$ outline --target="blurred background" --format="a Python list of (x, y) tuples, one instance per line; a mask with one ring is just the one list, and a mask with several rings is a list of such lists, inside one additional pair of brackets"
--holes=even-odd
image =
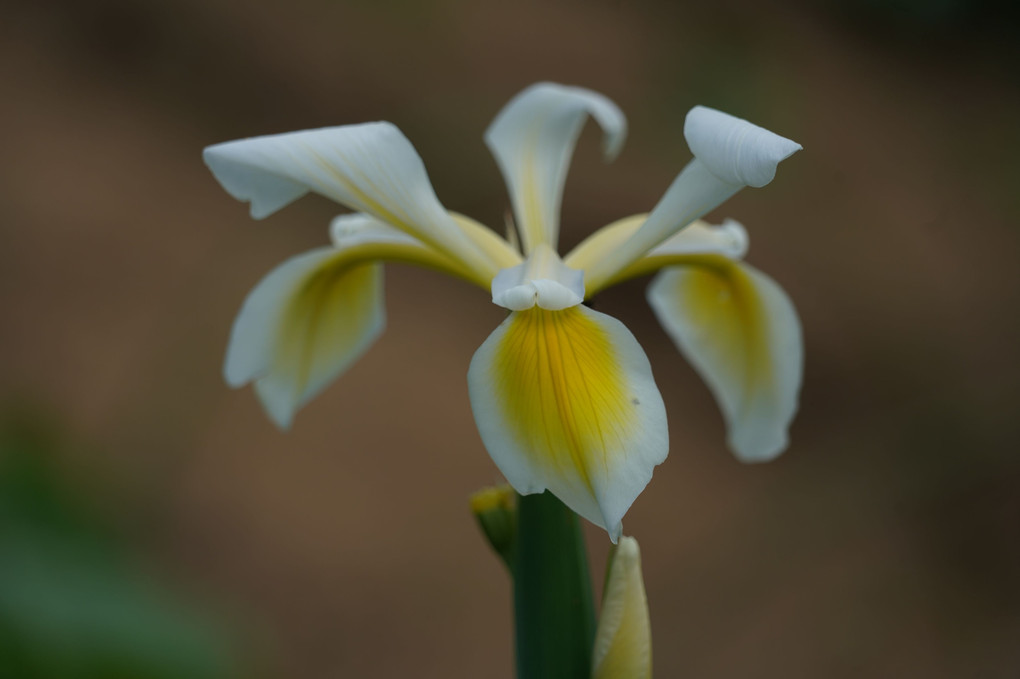
[[(466, 497), (500, 477), (482, 448), (469, 409), (465, 378), (469, 357), (503, 317), (484, 293), (433, 273), (399, 266), (387, 267), (388, 332), (357, 365), (302, 412), (286, 436), (271, 427), (250, 390), (230, 391), (220, 379), (230, 322), (249, 288), (282, 259), (324, 243), (335, 205), (312, 196), (259, 223), (217, 185), (200, 160), (203, 146), (239, 137), (379, 119), (394, 121), (418, 147), (443, 204), (500, 228), (508, 197), (480, 135), (502, 104), (538, 79), (588, 86), (613, 98), (630, 118), (629, 144), (614, 165), (601, 163), (595, 129), (585, 130), (567, 185), (562, 215), (565, 248), (614, 218), (648, 210), (689, 158), (681, 123), (689, 107), (703, 103), (749, 119), (804, 144), (766, 190), (745, 190), (709, 217), (739, 219), (751, 232), (750, 262), (776, 279), (795, 300), (804, 326), (807, 359), (801, 409), (787, 454), (765, 466), (742, 466), (726, 451), (721, 417), (704, 384), (681, 359), (643, 301), (644, 279), (602, 294), (599, 308), (625, 321), (649, 354), (670, 415), (671, 455), (627, 516), (626, 531), (641, 540), (659, 677), (1018, 677), (1020, 669), (1020, 291), (1016, 273), (1020, 242), (1020, 53), (1011, 4), (954, 0), (836, 0), (826, 3), (727, 0), (713, 4), (643, 0), (534, 2), (270, 0), (3, 0), (0, 11), (0, 676), (16, 678), (512, 677), (510, 584), (475, 529)], [(597, 581), (608, 541), (594, 528), (588, 536)]]

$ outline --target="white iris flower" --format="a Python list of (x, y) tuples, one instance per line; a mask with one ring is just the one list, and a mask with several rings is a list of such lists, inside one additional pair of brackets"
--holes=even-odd
[(583, 89), (541, 82), (524, 90), (503, 109), (484, 136), (508, 184), (519, 238), (505, 239), (473, 220), (445, 209), (436, 197), (419, 155), (395, 125), (376, 122), (245, 139), (207, 147), (203, 158), (221, 184), (235, 199), (250, 201), (253, 218), (265, 217), (311, 191), (332, 199), (355, 211), (336, 218), (331, 227), (333, 244), (293, 257), (268, 274), (247, 297), (233, 326), (225, 364), (225, 380), (235, 388), (251, 382), (271, 419), (282, 428), (290, 426), (294, 413), (364, 353), (384, 328), (381, 262), (398, 260), (446, 272), (491, 291), (493, 302), (510, 313), (474, 355), (468, 374), (470, 398), (483, 443), (508, 481), (523, 495), (550, 490), (574, 511), (607, 530), (614, 542), (622, 531), (622, 517), (668, 453), (666, 414), (645, 353), (623, 323), (582, 304), (601, 290), (622, 280), (663, 269), (649, 289), (649, 300), (668, 333), (710, 386), (725, 416), (731, 449), (744, 461), (768, 460), (783, 450), (801, 382), (802, 346), (798, 320), (789, 299), (773, 281), (741, 261), (748, 242), (743, 228), (732, 220), (716, 227), (697, 220), (746, 185), (762, 187), (773, 179), (778, 163), (802, 147), (741, 119), (700, 106), (688, 113), (683, 131), (694, 156), (650, 213), (621, 220), (600, 229), (563, 258), (556, 253), (561, 197), (569, 161), (583, 124), (590, 115), (603, 128), (606, 159), (617, 156), (626, 135), (626, 121), (618, 107), (602, 95)]

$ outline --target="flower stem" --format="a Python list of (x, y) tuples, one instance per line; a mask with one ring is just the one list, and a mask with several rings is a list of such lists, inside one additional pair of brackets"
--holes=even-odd
[(593, 599), (584, 539), (579, 518), (550, 493), (518, 497), (518, 529), (514, 568), (514, 597), (516, 626), (517, 678), (522, 679), (589, 679), (592, 648), (596, 626)]

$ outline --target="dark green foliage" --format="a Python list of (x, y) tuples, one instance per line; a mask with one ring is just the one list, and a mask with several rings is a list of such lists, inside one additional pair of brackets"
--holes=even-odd
[(221, 679), (232, 675), (222, 635), (186, 606), (138, 571), (113, 533), (89, 509), (81, 493), (61, 478), (53, 463), (57, 445), (35, 429), (0, 429), (0, 677), (15, 679)]

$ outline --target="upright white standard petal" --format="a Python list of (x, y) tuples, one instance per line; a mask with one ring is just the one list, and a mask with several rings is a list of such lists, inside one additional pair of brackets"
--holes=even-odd
[(374, 262), (351, 261), (345, 252), (332, 247), (324, 247), (291, 258), (263, 278), (246, 299), (234, 323), (224, 368), (225, 379), (233, 388), (254, 381), (257, 393), (270, 418), (282, 429), (289, 428), (295, 412), (362, 355), (383, 330), (385, 323), (382, 290), (382, 265)]
[(637, 541), (631, 537), (622, 537), (611, 560), (593, 649), (592, 670), (592, 679), (652, 679), (652, 658), (651, 629), (647, 599), (642, 577), (640, 552)]
[(745, 186), (761, 187), (769, 183), (774, 177), (778, 163), (802, 148), (799, 144), (746, 121), (699, 105), (688, 113), (684, 129), (685, 137), (695, 157), (680, 173), (641, 226), (633, 235), (616, 250), (586, 269), (586, 277), (589, 287), (601, 288), (618, 273), (695, 220), (721, 204)]
[(792, 303), (776, 283), (753, 267), (719, 257), (709, 266), (688, 266), (663, 269), (648, 289), (648, 299), (658, 318), (679, 349), (708, 384), (722, 411), (727, 425), (729, 446), (745, 462), (768, 461), (781, 453), (788, 444), (787, 428), (796, 411), (802, 374), (803, 350), (800, 324)]
[(651, 478), (654, 467), (665, 459), (669, 445), (664, 406), (643, 350), (621, 322), (581, 305), (558, 311), (550, 311), (537, 307), (512, 313), (481, 346), (472, 359), (468, 379), (472, 408), (483, 442), (497, 466), (520, 494), (538, 493), (548, 489), (574, 511), (607, 530), (614, 543), (622, 531), (622, 517)]
[(203, 155), (206, 163), (226, 190), (237, 199), (250, 202), (253, 217), (262, 219), (311, 190), (351, 208), (371, 215), (412, 236), (490, 278), (499, 268), (465, 237), (457, 224), (437, 199), (420, 157), (405, 136), (389, 122), (376, 122), (265, 136), (223, 143), (205, 148)]
[(540, 83), (528, 87), (508, 103), (487, 130), (485, 138), (507, 182), (525, 253), (531, 253), (541, 242), (556, 249), (563, 188), (569, 164), (579, 135), (589, 114), (605, 131), (603, 150), (607, 160), (613, 160), (622, 147), (626, 134), (626, 119), (617, 106), (604, 96), (589, 90), (550, 83)]

